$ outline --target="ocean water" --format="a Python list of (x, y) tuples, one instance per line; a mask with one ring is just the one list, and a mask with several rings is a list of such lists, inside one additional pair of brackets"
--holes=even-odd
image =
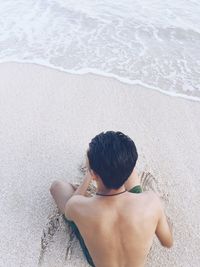
[(85, 73), (90, 72), (114, 77), (124, 82), (134, 84), (141, 84), (150, 90), (155, 89), (174, 96), (181, 96), (193, 100), (200, 101), (200, 0), (168, 0), (164, 1), (154, 0), (70, 0), (0, 0), (0, 62), (14, 61), (21, 62), (30, 62), (40, 64), (73, 73)]

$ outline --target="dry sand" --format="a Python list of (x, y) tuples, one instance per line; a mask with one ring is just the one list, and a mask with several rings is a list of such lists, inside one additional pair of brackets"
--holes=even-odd
[[(0, 227), (0, 266), (27, 267), (37, 266), (41, 256), (41, 266), (55, 267), (62, 266), (87, 266), (77, 243), (63, 222), (60, 216), (56, 214), (55, 207), (48, 190), (51, 183), (54, 179), (65, 179), (73, 182), (78, 181), (81, 175), (78, 169), (83, 160), (85, 151), (88, 143), (93, 136), (102, 131), (109, 130), (119, 130), (131, 136), (136, 142), (139, 153), (139, 159), (137, 167), (140, 173), (146, 171), (144, 186), (158, 190), (164, 199), (167, 212), (173, 222), (175, 243), (173, 248), (169, 250), (162, 248), (156, 240), (150, 253), (147, 265), (157, 267), (163, 266), (196, 267), (200, 264), (200, 198), (199, 190), (200, 186), (200, 103), (177, 98), (169, 97), (158, 92), (147, 90), (141, 87), (124, 84), (114, 79), (102, 77), (95, 75), (73, 75), (36, 65), (31, 64), (3, 63), (0, 67), (0, 203), (1, 222)], [(43, 251), (41, 247), (41, 237), (43, 241)]]

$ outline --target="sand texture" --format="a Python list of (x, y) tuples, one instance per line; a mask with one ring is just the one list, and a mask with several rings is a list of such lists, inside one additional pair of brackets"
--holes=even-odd
[(56, 179), (61, 179), (73, 182), (80, 182), (82, 175), (79, 169), (83, 162), (86, 149), (91, 138), (100, 132), (108, 130), (119, 130), (133, 138), (138, 148), (139, 156), (137, 168), (142, 178), (142, 185), (145, 190), (156, 190), (163, 200), (165, 205), (167, 214), (173, 223), (175, 243), (172, 249), (168, 250), (161, 247), (156, 238), (149, 255), (147, 266), (152, 267), (194, 267), (200, 266), (200, 196), (199, 192), (200, 184), (200, 104), (179, 98), (175, 98), (137, 86), (133, 86), (121, 83), (115, 79), (92, 75), (75, 75), (69, 74), (33, 64), (3, 63), (0, 67), (0, 210), (1, 217), (0, 232), (0, 267), (25, 267), (46, 266), (50, 267), (73, 266), (88, 266), (84, 259), (77, 240), (62, 220), (49, 193), (49, 188), (52, 181)]

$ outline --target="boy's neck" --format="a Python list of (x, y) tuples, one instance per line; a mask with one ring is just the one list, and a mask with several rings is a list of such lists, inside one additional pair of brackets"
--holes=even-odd
[(117, 194), (125, 191), (126, 189), (124, 185), (123, 185), (118, 189), (109, 189), (104, 186), (104, 185), (97, 183), (97, 194), (108, 195)]

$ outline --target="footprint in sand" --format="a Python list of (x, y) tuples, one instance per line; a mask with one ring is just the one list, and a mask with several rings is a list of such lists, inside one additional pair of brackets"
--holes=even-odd
[(160, 187), (159, 189), (158, 180), (148, 171), (143, 171), (140, 177), (141, 181), (141, 186), (143, 190), (143, 191), (147, 191), (151, 190), (155, 192), (164, 202), (168, 202), (168, 194), (165, 193), (161, 191)]
[(38, 264), (38, 266), (41, 266), (44, 256), (45, 253), (48, 247), (50, 242), (52, 241), (53, 237), (58, 229), (60, 228), (61, 220), (62, 220), (62, 216), (57, 209), (52, 213), (54, 214), (48, 217), (48, 221), (45, 227), (42, 232), (41, 241), (41, 247), (39, 259)]

